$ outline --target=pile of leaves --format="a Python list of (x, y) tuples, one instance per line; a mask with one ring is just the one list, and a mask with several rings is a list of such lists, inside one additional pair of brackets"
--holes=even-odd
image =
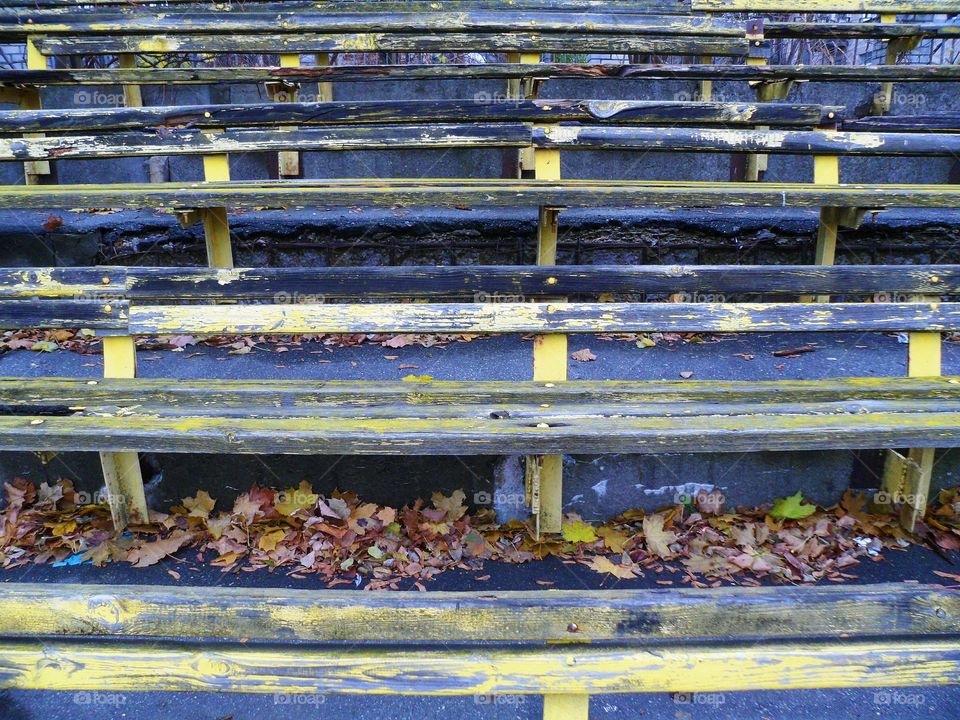
[(332, 586), (340, 584), (364, 585), (367, 589), (398, 589), (403, 581), (424, 590), (424, 582), (451, 568), (479, 572), (487, 560), (521, 564), (554, 555), (565, 562), (583, 564), (606, 576), (631, 580), (649, 572), (676, 574), (681, 582), (700, 587), (724, 583), (757, 584), (764, 579), (797, 584), (850, 578), (849, 569), (864, 559), (880, 560), (885, 550), (901, 550), (913, 543), (923, 543), (941, 553), (960, 549), (960, 488), (942, 491), (914, 535), (901, 530), (894, 516), (868, 512), (868, 498), (848, 491), (838, 505), (824, 509), (803, 502), (800, 492), (766, 507), (728, 512), (705, 497), (653, 513), (631, 510), (599, 526), (572, 515), (566, 516), (561, 535), (536, 537), (530, 524), (517, 521), (497, 525), (489, 508), (469, 514), (463, 491), (434, 494), (429, 504), (421, 500), (400, 509), (364, 502), (352, 493), (316, 494), (308, 483), (283, 491), (255, 486), (237, 498), (230, 508), (217, 511), (215, 500), (203, 490), (164, 513), (151, 512), (150, 523), (115, 534), (106, 504), (81, 504), (88, 495), (77, 492), (69, 480), (38, 486), (20, 479), (6, 485), (6, 506), (0, 514), (0, 565), (8, 569), (32, 563), (66, 564), (124, 562), (144, 568), (169, 557), (209, 564), (231, 571), (262, 569), (298, 577), (316, 573)]

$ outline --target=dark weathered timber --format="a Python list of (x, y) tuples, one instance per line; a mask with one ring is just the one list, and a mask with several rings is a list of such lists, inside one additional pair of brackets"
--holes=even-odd
[(273, 641), (321, 643), (426, 644), (449, 646), (453, 637), (459, 642), (518, 643), (621, 643), (659, 641), (692, 642), (709, 639), (738, 640), (772, 639), (782, 643), (854, 635), (858, 637), (925, 636), (960, 633), (960, 594), (932, 586), (893, 584), (841, 587), (721, 588), (708, 593), (689, 589), (616, 591), (546, 591), (462, 593), (357, 593), (346, 591), (209, 587), (200, 588), (121, 585), (37, 584), (15, 582), (0, 584), (0, 634), (4, 637), (96, 637), (179, 638), (192, 641)]
[(361, 65), (291, 68), (244, 67), (230, 68), (162, 68), (48, 69), (42, 70), (0, 69), (0, 86), (42, 85), (185, 84), (251, 83), (279, 81), (283, 82), (410, 80), (472, 78), (476, 79), (545, 78), (618, 79), (663, 79), (772, 81), (790, 79), (823, 82), (879, 81), (918, 82), (960, 80), (960, 65), (738, 65), (716, 64), (705, 65), (537, 64), (490, 63), (477, 65), (440, 64), (428, 65)]
[(903, 14), (926, 13), (947, 13), (960, 11), (960, 0), (691, 0), (691, 10), (699, 12), (797, 12), (820, 13), (847, 12), (866, 12)]
[(960, 135), (925, 133), (832, 133), (812, 131), (786, 131), (677, 128), (610, 127), (606, 126), (589, 127), (560, 126), (534, 129), (533, 138), (535, 146), (548, 148), (710, 152), (760, 152), (774, 154), (932, 156), (943, 155), (955, 156), (960, 154)]
[(763, 35), (768, 38), (839, 39), (870, 38), (874, 39), (893, 38), (954, 38), (960, 36), (960, 25), (945, 23), (928, 22), (924, 23), (910, 22), (884, 23), (838, 22), (784, 22), (768, 21), (763, 24)]
[(813, 126), (842, 117), (843, 107), (779, 103), (738, 103), (612, 100), (525, 100), (494, 102), (480, 98), (471, 100), (423, 100), (307, 103), (269, 103), (130, 108), (64, 109), (0, 111), (0, 132), (14, 133), (98, 130), (140, 130), (153, 127), (192, 128), (287, 125), (318, 125), (368, 123), (412, 124), (428, 122), (519, 121), (550, 123), (572, 121), (599, 123), (747, 125), (785, 126)]
[(672, 207), (844, 207), (878, 209), (897, 207), (960, 207), (960, 185), (858, 185), (816, 186), (811, 184), (659, 182), (636, 181), (434, 180), (381, 179), (371, 180), (335, 179), (319, 181), (248, 181), (193, 183), (35, 186), (0, 186), (0, 208), (174, 208), (229, 207), (241, 209), (325, 206), (426, 206), (443, 207), (519, 205), (565, 207), (643, 206)]
[(120, 299), (111, 300), (92, 297), (88, 299), (68, 300), (46, 300), (4, 299), (0, 304), (0, 329), (17, 329), (29, 327), (38, 327), (51, 329), (62, 328), (80, 328), (122, 330), (127, 326), (127, 302)]
[(25, 451), (40, 449), (56, 451), (171, 452), (290, 454), (489, 455), (514, 454), (714, 452), (857, 449), (892, 447), (960, 447), (960, 413), (931, 408), (929, 412), (874, 413), (853, 405), (848, 412), (801, 414), (723, 415), (719, 404), (716, 413), (687, 417), (600, 417), (550, 416), (547, 409), (541, 419), (496, 417), (476, 419), (398, 417), (394, 419), (327, 417), (321, 412), (306, 424), (301, 417), (150, 416), (137, 414), (135, 409), (118, 417), (0, 416), (0, 450)]
[(960, 132), (960, 113), (936, 113), (923, 115), (867, 117), (842, 121), (844, 129), (852, 131), (875, 131), (916, 132), (921, 133), (933, 131), (945, 131)]
[[(436, 11), (439, 6), (443, 11), (495, 10), (511, 9), (518, 10), (617, 12), (653, 14), (677, 13), (685, 14), (690, 12), (690, 0), (443, 0), (439, 3), (434, 0), (347, 0), (341, 1), (324, 1), (318, 5), (326, 13), (385, 12), (406, 12), (419, 13)], [(4, 0), (4, 6), (14, 12), (21, 13), (28, 17), (64, 15), (76, 16), (79, 10), (83, 15), (123, 11), (133, 14), (142, 11), (142, 6), (129, 0)], [(164, 12), (214, 12), (226, 14), (242, 14), (252, 10), (275, 13), (299, 9), (316, 11), (318, 7), (316, 0), (245, 0), (241, 3), (201, 2), (197, 0), (164, 0)]]
[(960, 154), (960, 134), (910, 133), (830, 133), (814, 131), (747, 130), (589, 126), (561, 126), (533, 129), (520, 123), (478, 123), (474, 124), (328, 126), (317, 129), (228, 130), (222, 133), (207, 133), (197, 130), (176, 130), (98, 135), (0, 139), (0, 161), (104, 158), (165, 155), (188, 155), (291, 150), (329, 151), (459, 147), (537, 147), (570, 150), (634, 150), (688, 152), (762, 152), (772, 154), (907, 156), (952, 156)]
[(168, 130), (161, 134), (157, 131), (81, 136), (0, 139), (0, 160), (72, 159), (170, 155), (196, 155), (283, 150), (330, 151), (418, 148), (471, 147), (523, 147), (532, 145), (532, 130), (521, 123), (475, 123), (469, 124), (332, 126), (312, 129), (230, 130), (220, 133), (208, 133), (198, 130)]
[(178, 413), (185, 415), (204, 410), (229, 414), (239, 407), (256, 416), (268, 408), (276, 412), (354, 412), (357, 417), (378, 408), (402, 414), (404, 408), (419, 407), (430, 413), (454, 407), (473, 417), (479, 407), (486, 415), (500, 407), (535, 407), (542, 416), (543, 403), (582, 416), (586, 407), (602, 415), (620, 414), (620, 407), (650, 408), (664, 416), (668, 409), (680, 414), (693, 407), (724, 408), (724, 412), (742, 413), (741, 407), (760, 415), (762, 409), (804, 408), (795, 412), (812, 412), (812, 406), (834, 405), (833, 410), (855, 407), (916, 408), (938, 404), (955, 405), (960, 399), (960, 379), (953, 377), (919, 378), (894, 377), (840, 378), (812, 381), (583, 381), (549, 384), (531, 381), (436, 381), (415, 383), (396, 381), (358, 381), (134, 379), (43, 378), (0, 378), (0, 403), (10, 415), (31, 414), (23, 409), (74, 407), (74, 412), (90, 412), (94, 407), (115, 408), (142, 406), (141, 414)]
[(195, 335), (337, 333), (515, 333), (674, 332), (731, 332), (882, 331), (899, 332), (951, 331), (960, 329), (960, 303), (759, 303), (536, 303), (381, 303), (374, 305), (342, 304), (246, 305), (138, 305), (129, 307), (129, 335), (191, 334)]
[(425, 297), (473, 295), (479, 300), (546, 295), (595, 295), (603, 293), (792, 294), (863, 295), (900, 293), (923, 295), (947, 295), (960, 293), (960, 265), (916, 266), (645, 266), (428, 266), (220, 269), (153, 267), (28, 268), (0, 269), (0, 298), (64, 298), (114, 296), (135, 302), (181, 299), (271, 300), (281, 302), (307, 297)]
[(766, 40), (753, 49), (745, 39), (704, 37), (596, 34), (571, 32), (544, 33), (519, 31), (506, 33), (340, 33), (336, 34), (304, 33), (289, 35), (270, 33), (248, 36), (219, 35), (93, 36), (69, 37), (34, 37), (34, 43), (42, 54), (50, 56), (95, 55), (123, 53), (172, 53), (195, 52), (219, 54), (233, 53), (310, 52), (430, 52), (453, 51), (502, 52), (593, 52), (723, 56), (740, 57), (764, 52), (770, 48)]
[(616, 13), (504, 10), (472, 10), (456, 12), (433, 11), (416, 13), (364, 12), (321, 13), (314, 11), (288, 11), (277, 13), (249, 12), (228, 15), (208, 12), (160, 13), (146, 8), (137, 14), (100, 14), (92, 18), (77, 12), (73, 17), (50, 20), (30, 15), (27, 20), (0, 16), (0, 38), (9, 41), (24, 40), (28, 35), (50, 37), (164, 35), (208, 35), (229, 34), (239, 39), (247, 35), (279, 35), (313, 33), (425, 33), (514, 32), (563, 33), (582, 28), (591, 34), (637, 35), (744, 38), (743, 24), (734, 21), (684, 15), (657, 15)]

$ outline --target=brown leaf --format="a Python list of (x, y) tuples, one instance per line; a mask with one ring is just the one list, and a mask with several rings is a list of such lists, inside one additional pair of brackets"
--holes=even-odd
[(664, 530), (664, 517), (661, 515), (653, 515), (643, 518), (643, 529), (645, 542), (652, 553), (662, 558), (668, 558), (675, 555), (668, 546), (677, 540), (677, 536), (674, 532)]
[(571, 354), (571, 359), (581, 362), (586, 362), (595, 361), (597, 357), (589, 348), (585, 348)]
[(147, 567), (155, 564), (167, 556), (177, 551), (184, 545), (189, 542), (195, 537), (194, 533), (187, 532), (178, 530), (171, 534), (168, 538), (151, 542), (145, 543), (128, 551), (126, 560), (136, 567)]

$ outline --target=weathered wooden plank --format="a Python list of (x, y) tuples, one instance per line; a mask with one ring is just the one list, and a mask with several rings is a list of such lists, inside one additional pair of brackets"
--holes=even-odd
[(960, 384), (956, 377), (906, 378), (842, 378), (812, 381), (581, 381), (560, 383), (492, 381), (436, 381), (412, 383), (397, 381), (362, 381), (105, 379), (51, 378), (0, 378), (0, 402), (6, 415), (72, 415), (80, 408), (89, 413), (94, 408), (144, 407), (140, 414), (203, 414), (203, 408), (234, 417), (238, 408), (257, 415), (267, 407), (301, 415), (307, 411), (368, 413), (374, 409), (408, 415), (407, 409), (418, 407), (450, 417), (452, 407), (473, 418), (480, 407), (488, 417), (492, 408), (536, 406), (542, 416), (544, 404), (570, 414), (588, 414), (578, 408), (600, 406), (599, 416), (620, 415), (620, 408), (653, 408), (663, 416), (681, 414), (694, 405), (711, 406), (714, 413), (743, 414), (743, 408), (799, 414), (815, 412), (814, 406), (883, 408), (888, 412), (927, 410), (956, 405)]
[(756, 129), (716, 129), (585, 126), (553, 126), (534, 129), (533, 140), (537, 147), (572, 149), (599, 149), (712, 152), (762, 152), (766, 154), (867, 155), (957, 155), (960, 151), (960, 135), (925, 133), (866, 133), (799, 131), (772, 131)]
[(733, 152), (756, 151), (774, 154), (913, 156), (948, 156), (960, 154), (960, 134), (837, 132), (588, 126), (554, 125), (534, 128), (518, 123), (481, 123), (473, 124), (328, 126), (308, 129), (235, 130), (209, 133), (196, 130), (175, 130), (50, 137), (0, 139), (0, 161), (101, 158), (166, 155), (206, 155), (220, 153), (294, 150), (313, 151), (367, 150), (444, 147), (530, 147), (571, 150), (633, 150), (687, 152)]
[[(98, 135), (0, 139), (0, 160), (59, 159), (79, 159), (168, 155), (203, 155), (287, 150), (330, 151), (419, 148), (485, 147), (493, 148), (530, 146), (532, 142), (532, 129), (520, 123), (472, 123), (468, 124), (332, 126), (308, 129), (280, 127), (268, 130), (230, 130), (223, 132), (206, 132), (195, 130), (175, 130), (119, 133)], [(952, 144), (952, 136), (947, 136), (943, 143)]]
[(61, 299), (46, 300), (4, 299), (0, 304), (0, 329), (16, 329), (30, 327), (39, 327), (51, 329), (62, 328), (121, 329), (127, 326), (127, 302), (119, 299), (89, 297), (71, 300)]
[(106, 413), (136, 405), (143, 415), (176, 414), (218, 414), (236, 416), (238, 409), (256, 417), (270, 409), (302, 416), (307, 412), (364, 414), (373, 411), (407, 416), (412, 407), (437, 416), (452, 417), (452, 409), (473, 419), (479, 410), (488, 418), (492, 408), (536, 408), (542, 417), (545, 404), (555, 413), (619, 415), (624, 407), (639, 415), (644, 407), (661, 416), (699, 414), (709, 407), (713, 413), (733, 414), (777, 412), (801, 414), (819, 412), (818, 407), (832, 405), (831, 412), (853, 408), (881, 409), (885, 412), (914, 412), (955, 407), (960, 391), (960, 383), (955, 377), (907, 378), (843, 378), (809, 381), (637, 381), (623, 380), (583, 381), (561, 383), (490, 381), (435, 381), (415, 383), (395, 381), (208, 380), (45, 378), (0, 378), (0, 402), (6, 415), (68, 415), (103, 408)]
[(948, 112), (921, 115), (899, 116), (885, 116), (867, 117), (842, 121), (844, 129), (857, 132), (862, 131), (873, 131), (920, 132), (945, 131), (960, 132), (960, 114)]
[(0, 186), (0, 208), (164, 208), (188, 209), (204, 207), (256, 208), (302, 206), (436, 206), (440, 207), (524, 205), (562, 207), (645, 206), (732, 207), (819, 207), (830, 206), (879, 209), (893, 207), (960, 207), (960, 185), (856, 185), (818, 186), (807, 184), (729, 182), (721, 183), (628, 181), (438, 180), (377, 179), (373, 180), (338, 179), (311, 181), (245, 181), (194, 183), (34, 186)]
[(915, 640), (829, 641), (792, 644), (738, 644), (677, 647), (668, 645), (642, 649), (565, 647), (546, 649), (449, 649), (432, 651), (367, 649), (323, 649), (260, 647), (204, 647), (126, 642), (55, 641), (5, 641), (0, 646), (0, 688), (97, 691), (222, 691), (268, 693), (378, 693), (432, 695), (465, 695), (539, 693), (589, 693), (689, 691), (708, 692), (771, 688), (779, 689), (942, 685), (960, 682), (960, 645), (954, 640)]
[[(947, 294), (960, 292), (960, 266), (564, 266), (551, 268), (518, 266), (441, 267), (362, 267), (238, 269), (228, 272), (181, 268), (109, 268), (109, 273), (124, 273), (119, 285), (129, 284), (124, 297), (135, 300), (166, 298), (209, 298), (272, 299), (277, 302), (312, 296), (334, 297), (339, 296), (434, 296), (464, 293), (476, 295), (479, 301), (511, 300), (510, 295), (526, 296), (613, 293), (766, 293), (851, 295), (883, 293)], [(101, 267), (82, 274), (60, 274), (59, 269), (0, 271), (0, 297), (61, 292), (76, 294), (75, 288), (102, 281)], [(31, 276), (24, 282), (23, 271)]]
[(960, 80), (960, 66), (953, 64), (931, 65), (747, 65), (713, 64), (705, 65), (541, 64), (489, 63), (477, 65), (444, 64), (426, 65), (356, 65), (290, 68), (248, 67), (147, 68), (59, 69), (36, 70), (0, 69), (0, 86), (40, 85), (187, 84), (282, 82), (409, 80), (469, 78), (477, 79), (546, 78), (736, 80), (752, 81), (790, 79), (824, 82), (877, 81), (918, 82)]
[(427, 596), (408, 593), (317, 592), (308, 590), (210, 587), (168, 587), (125, 585), (35, 584), (9, 582), (0, 584), (0, 638), (47, 638), (65, 635), (91, 637), (181, 638), (185, 640), (311, 642), (390, 645), (448, 645), (452, 637), (461, 642), (537, 643), (562, 642), (571, 644), (665, 640), (689, 643), (708, 640), (745, 641), (768, 637), (785, 645), (791, 637), (809, 641), (843, 635), (859, 639), (960, 634), (960, 594), (936, 587), (889, 584), (849, 587), (722, 588), (708, 592), (685, 589), (663, 591), (551, 591), (464, 593), (432, 592)]
[(740, 304), (698, 303), (537, 303), (334, 304), (163, 306), (133, 306), (128, 309), (131, 335), (193, 334), (200, 335), (279, 333), (391, 333), (395, 332), (448, 333), (573, 333), (596, 332), (700, 332), (885, 331), (943, 331), (960, 329), (960, 303), (836, 303), (815, 305), (792, 303)]
[(830, 12), (872, 12), (890, 14), (939, 13), (960, 12), (960, 0), (692, 0), (691, 7), (693, 11), (720, 12), (768, 12), (772, 11), (825, 13)]
[(272, 36), (309, 33), (428, 33), (506, 32), (569, 33), (572, 28), (583, 28), (586, 34), (640, 35), (744, 38), (744, 27), (740, 22), (700, 16), (632, 14), (626, 13), (472, 9), (464, 11), (392, 12), (377, 11), (328, 13), (311, 10), (266, 13), (257, 10), (231, 14), (212, 12), (169, 13), (143, 8), (138, 14), (90, 14), (75, 13), (70, 17), (52, 19), (36, 13), (17, 18), (0, 15), (0, 38), (9, 41), (23, 40), (29, 35), (56, 37), (157, 35), (230, 35), (242, 46), (244, 36), (263, 34)]
[(104, 35), (72, 37), (34, 36), (35, 45), (44, 56), (97, 55), (127, 53), (172, 53), (195, 52), (219, 54), (233, 53), (308, 52), (428, 52), (451, 51), (504, 52), (590, 52), (698, 55), (742, 57), (769, 49), (767, 42), (753, 48), (742, 38), (596, 34), (577, 32), (557, 33), (519, 32), (504, 33), (479, 32), (473, 33), (300, 33), (290, 35), (266, 33), (250, 36), (169, 34), (146, 36), (110, 36)]
[(16, 133), (97, 130), (139, 130), (161, 126), (173, 128), (223, 128), (248, 126), (353, 124), (358, 123), (393, 123), (404, 124), (476, 121), (516, 121), (542, 123), (573, 121), (607, 123), (701, 124), (787, 126), (814, 126), (843, 116), (842, 107), (779, 103), (741, 103), (611, 100), (518, 100), (505, 103), (479, 98), (470, 100), (429, 100), (301, 103), (265, 103), (129, 108), (61, 109), (0, 111), (0, 132)]
[(0, 450), (25, 451), (75, 451), (273, 454), (504, 455), (707, 452), (746, 452), (800, 450), (867, 449), (889, 447), (960, 447), (960, 413), (931, 408), (920, 412), (874, 412), (854, 404), (841, 412), (803, 414), (766, 412), (762, 414), (723, 414), (719, 404), (715, 413), (689, 416), (578, 416), (544, 411), (540, 417), (436, 417), (353, 417), (312, 415), (307, 423), (300, 416), (244, 417), (203, 414), (176, 416), (138, 414), (135, 410), (111, 417), (87, 415), (0, 415)]
[(766, 21), (763, 25), (764, 37), (771, 38), (837, 39), (870, 38), (874, 39), (893, 38), (955, 38), (960, 36), (960, 25), (934, 22), (861, 23), (860, 22), (777, 22)]
[[(323, 1), (319, 3), (315, 0), (246, 0), (242, 3), (202, 2), (198, 0), (163, 0), (163, 11), (179, 13), (202, 11), (230, 14), (242, 14), (254, 9), (260, 12), (287, 12), (295, 9), (312, 10), (322, 9), (326, 13), (385, 12), (405, 12), (418, 13), (436, 11), (438, 7), (445, 11), (494, 10), (512, 9), (519, 10), (621, 12), (654, 14), (675, 13), (684, 14), (690, 11), (690, 0), (441, 0), (375, 0)], [(143, 4), (133, 4), (128, 0), (5, 0), (4, 6), (31, 17), (37, 14), (74, 16), (78, 9), (86, 14), (125, 11), (134, 14), (142, 11)]]

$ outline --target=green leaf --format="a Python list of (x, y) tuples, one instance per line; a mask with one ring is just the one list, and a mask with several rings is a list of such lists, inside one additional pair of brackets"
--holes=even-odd
[(562, 535), (564, 539), (571, 543), (584, 542), (595, 542), (598, 538), (593, 527), (578, 520), (578, 521), (567, 523), (562, 526)]
[(775, 501), (769, 515), (778, 520), (785, 519), (803, 519), (808, 517), (814, 513), (817, 509), (816, 505), (803, 504), (802, 492), (798, 491), (795, 495), (779, 499)]
[(376, 559), (382, 559), (385, 554), (383, 550), (376, 546), (372, 546), (368, 548), (368, 552), (370, 556)]
[(52, 352), (58, 350), (59, 346), (55, 342), (47, 341), (38, 341), (32, 345), (30, 349), (34, 351), (47, 352)]

